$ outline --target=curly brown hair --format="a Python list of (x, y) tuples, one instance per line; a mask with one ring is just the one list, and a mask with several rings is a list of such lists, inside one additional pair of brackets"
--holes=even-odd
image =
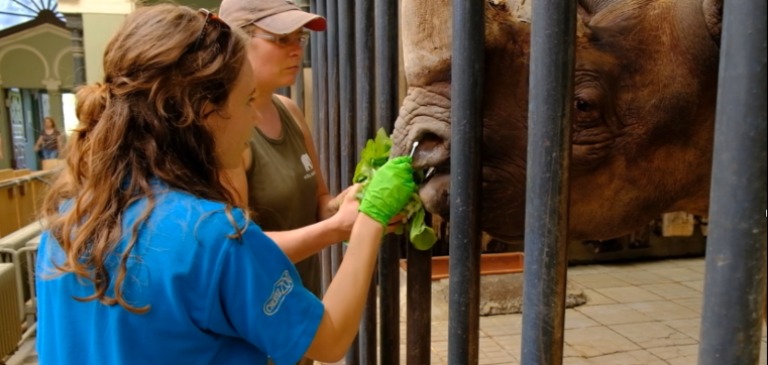
[[(155, 203), (151, 181), (159, 180), (173, 188), (185, 191), (202, 198), (224, 202), (231, 209), (235, 200), (219, 179), (220, 162), (216, 158), (214, 138), (203, 122), (207, 115), (203, 111), (206, 105), (213, 106), (214, 112), (223, 113), (227, 99), (247, 58), (244, 37), (239, 30), (233, 30), (210, 13), (170, 4), (141, 7), (126, 18), (125, 23), (107, 45), (104, 57), (104, 82), (85, 86), (78, 91), (76, 112), (80, 123), (69, 144), (65, 168), (46, 196), (43, 212), (51, 235), (56, 239), (66, 255), (66, 260), (55, 267), (63, 273), (71, 272), (93, 284), (94, 294), (77, 300), (83, 301), (98, 300), (107, 305), (118, 304), (133, 312), (145, 313), (150, 307), (133, 308), (123, 297), (122, 290), (131, 250), (136, 243), (138, 230), (151, 214)], [(131, 203), (146, 198), (147, 208), (133, 225), (130, 239), (122, 252), (113, 253), (123, 234), (121, 227), (123, 212)], [(114, 295), (108, 295), (111, 279), (105, 263), (110, 255), (119, 255), (120, 263), (114, 282)]]

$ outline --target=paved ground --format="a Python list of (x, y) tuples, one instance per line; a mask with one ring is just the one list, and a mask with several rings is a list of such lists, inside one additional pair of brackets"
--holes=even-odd
[[(575, 266), (568, 269), (570, 285), (583, 289), (588, 298), (587, 304), (566, 310), (564, 357), (565, 365), (697, 365), (704, 268), (704, 258), (694, 258), (623, 264)], [(480, 365), (518, 365), (521, 351), (521, 314), (480, 317)], [(447, 365), (448, 321), (433, 319), (432, 330), (431, 365)], [(766, 330), (764, 324), (761, 342), (761, 358), (759, 364), (766, 364)], [(401, 345), (401, 364), (405, 364), (405, 347)], [(400, 336), (404, 344), (407, 340), (404, 328)], [(436, 311), (446, 311), (443, 307)]]
[[(704, 258), (694, 258), (614, 265), (600, 265), (578, 266), (568, 269), (571, 284), (582, 288), (588, 297), (587, 304), (566, 311), (565, 355), (564, 365), (665, 365), (693, 365), (697, 363), (704, 266)], [(521, 337), (521, 314), (482, 317), (480, 321), (480, 365), (519, 364)], [(447, 364), (447, 320), (435, 320), (432, 325), (432, 364)], [(38, 364), (31, 339), (7, 365), (27, 365)], [(760, 364), (766, 364), (766, 331), (763, 325)], [(402, 364), (406, 364), (404, 346), (401, 346)], [(406, 342), (405, 328), (400, 337)]]
[[(569, 281), (574, 285), (582, 288), (588, 298), (587, 304), (566, 310), (564, 364), (574, 365), (591, 364), (598, 365), (661, 364), (684, 365), (697, 364), (704, 267), (704, 258), (698, 258), (615, 265), (576, 266), (569, 269)], [(522, 315), (481, 317), (480, 364), (519, 364)], [(447, 322), (433, 324), (432, 353), (432, 364), (447, 364)], [(766, 333), (764, 324), (760, 364), (766, 364)]]

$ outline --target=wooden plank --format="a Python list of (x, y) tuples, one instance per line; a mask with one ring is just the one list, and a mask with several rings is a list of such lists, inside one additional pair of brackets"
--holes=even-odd
[(35, 200), (32, 189), (31, 181), (28, 179), (20, 180), (16, 188), (16, 203), (17, 215), (19, 227), (25, 226), (31, 223), (37, 219), (36, 214)]
[(60, 166), (60, 165), (64, 163), (62, 159), (45, 159), (47, 160), (42, 160), (42, 169), (45, 170), (53, 170)]
[(10, 169), (0, 169), (0, 181), (1, 181), (13, 178), (14, 176), (14, 170)]
[(16, 199), (16, 184), (8, 184), (6, 185), (0, 185), (0, 237), (6, 236), (19, 228), (19, 221), (17, 216)]

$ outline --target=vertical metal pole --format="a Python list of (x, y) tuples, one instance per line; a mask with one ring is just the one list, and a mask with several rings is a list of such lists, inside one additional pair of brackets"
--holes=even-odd
[(451, 174), (450, 215), (452, 223), (449, 238), (451, 249), (449, 257), (449, 320), (448, 357), (449, 365), (478, 364), (480, 283), (479, 264), (481, 251), (480, 212), (480, 181), (481, 161), (483, 86), (485, 25), (484, 20), (484, 1), (453, 0), (452, 36), (453, 60), (451, 78)]
[[(315, 131), (314, 137), (316, 138), (318, 147), (318, 153), (322, 172), (326, 179), (329, 175), (328, 162), (328, 99), (327, 32), (312, 32), (313, 56), (312, 54), (313, 76), (313, 116), (314, 120), (313, 127)], [(323, 293), (328, 287), (332, 278), (331, 265), (331, 248), (326, 248), (321, 251)], [(315, 13), (326, 17), (326, 0), (315, 0), (310, 2), (310, 8)]]
[[(355, 69), (354, 48), (355, 44), (354, 35), (354, 0), (338, 0), (339, 74), (340, 78), (339, 89), (339, 107), (340, 111), (339, 134), (339, 182), (338, 191), (351, 184), (356, 162), (355, 149)], [(359, 331), (358, 335), (351, 345), (344, 360), (346, 365), (359, 365)]]
[(339, 69), (340, 81), (339, 97), (340, 111), (340, 189), (351, 184), (357, 159), (355, 155), (355, 96), (355, 58), (354, 16), (354, 0), (338, 0), (339, 38), (339, 53), (340, 65)]
[[(310, 66), (312, 67), (311, 76), (312, 81), (310, 85), (314, 88), (311, 93), (312, 115), (312, 132), (315, 142), (319, 149), (320, 145), (319, 141), (320, 129), (319, 113), (318, 113), (320, 88), (319, 81), (319, 47), (318, 45), (320, 36), (319, 32), (311, 32), (310, 39)], [(317, 0), (309, 0), (309, 10), (311, 13), (318, 14), (319, 12), (317, 4)], [(319, 150), (317, 154), (322, 155)]]
[(525, 243), (522, 360), (523, 365), (562, 365), (565, 297), (567, 266), (568, 178), (570, 142), (576, 9), (575, 2), (568, 0), (538, 0), (533, 4), (532, 19), (528, 149), (527, 172), (527, 191), (525, 229)]
[[(338, 0), (326, 0), (327, 35), (328, 83), (328, 141), (327, 158), (329, 162), (327, 179), (330, 192), (333, 196), (340, 192), (340, 140), (339, 136), (340, 128), (339, 91), (339, 33)], [(343, 249), (340, 243), (330, 247), (332, 272), (334, 276), (339, 268), (343, 254)]]
[(431, 309), (432, 299), (431, 282), (432, 254), (431, 250), (421, 251), (408, 242), (407, 249), (407, 310), (406, 365), (422, 365), (431, 363)]
[(291, 97), (293, 97), (297, 105), (305, 117), (306, 118), (307, 114), (307, 110), (304, 98), (305, 90), (304, 67), (303, 62), (299, 70), (295, 84), (294, 84)]
[[(326, 0), (327, 35), (328, 86), (328, 147), (327, 151), (328, 167), (328, 173), (326, 177), (330, 192), (333, 196), (339, 193), (341, 184), (340, 177), (340, 112), (339, 89), (340, 85), (339, 70), (339, 25), (338, 0)], [(340, 243), (330, 247), (332, 272), (334, 277), (340, 265), (343, 254), (343, 249)]]
[[(305, 100), (305, 89), (306, 81), (304, 76), (305, 74), (305, 68), (311, 63), (310, 59), (311, 53), (310, 49), (305, 48), (303, 53), (299, 71), (295, 83), (292, 88), (292, 96), (297, 105), (302, 112), (305, 118), (307, 118), (309, 114), (307, 112), (307, 104)], [(299, 0), (297, 3), (301, 10), (313, 12), (310, 9), (309, 0)], [(315, 37), (311, 37), (311, 42), (314, 42)], [(313, 43), (310, 47), (314, 47)]]
[[(328, 32), (313, 32), (316, 37), (317, 42), (318, 56), (313, 62), (313, 71), (318, 73), (317, 83), (313, 85), (314, 93), (318, 98), (317, 104), (313, 108), (318, 117), (316, 125), (318, 129), (319, 149), (318, 153), (321, 164), (321, 168), (324, 176), (328, 179), (329, 175), (329, 140), (328, 136), (329, 132), (329, 110), (328, 106), (329, 102), (328, 93), (329, 88), (328, 43)], [(317, 14), (327, 17), (326, 0), (316, 0), (317, 8)]]
[[(356, 132), (355, 151), (354, 155), (358, 160), (368, 138), (373, 138), (374, 112), (373, 104), (374, 98), (374, 61), (373, 0), (355, 0), (355, 54), (356, 88), (355, 108)], [(359, 338), (360, 355), (359, 360), (361, 364), (370, 365), (377, 365), (377, 337), (376, 333), (377, 329), (376, 315), (377, 313), (375, 272), (374, 274), (369, 291), (365, 309), (360, 327)]]
[(289, 98), (291, 97), (290, 86), (284, 86), (286, 87), (281, 87), (276, 90), (276, 94), (278, 94)]
[(355, 109), (356, 121), (355, 144), (356, 148), (355, 154), (358, 159), (361, 152), (364, 148), (367, 140), (375, 136), (374, 125), (374, 74), (375, 70), (374, 47), (374, 16), (373, 0), (355, 0), (355, 22), (354, 26), (355, 44), (356, 88)]
[(712, 182), (710, 195), (709, 232), (706, 255), (706, 266), (699, 360), (699, 365), (740, 364), (757, 364), (760, 357), (761, 329), (763, 320), (766, 289), (766, 155), (766, 125), (767, 121), (766, 91), (768, 82), (766, 70), (766, 1), (724, 2), (723, 25), (714, 145)]
[(328, 181), (329, 189), (332, 195), (339, 194), (341, 185), (340, 180), (340, 123), (339, 96), (340, 77), (339, 79), (339, 41), (340, 37), (339, 32), (338, 0), (326, 0), (327, 20), (327, 32), (328, 82), (328, 101), (329, 113), (328, 120), (329, 124), (328, 145), (329, 173), (326, 177)]
[[(397, 110), (397, 96), (398, 84), (397, 73), (398, 61), (397, 57), (398, 29), (397, 2), (389, 0), (374, 0), (374, 8), (375, 60), (376, 64), (375, 72), (376, 117), (377, 127), (383, 127), (388, 133), (392, 132)], [(393, 365), (399, 365), (400, 361), (399, 290), (399, 265), (401, 236), (389, 235), (384, 238), (379, 258), (380, 338), (380, 364)]]

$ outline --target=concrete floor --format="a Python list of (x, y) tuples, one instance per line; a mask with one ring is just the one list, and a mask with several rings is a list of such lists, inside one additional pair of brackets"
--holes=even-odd
[[(582, 288), (589, 299), (585, 305), (566, 310), (564, 365), (665, 365), (693, 365), (697, 363), (704, 268), (704, 258), (694, 258), (623, 264), (576, 266), (569, 269), (569, 284)], [(480, 348), (479, 365), (519, 364), (522, 316), (517, 314), (480, 317)], [(437, 319), (432, 322), (431, 364), (442, 365), (447, 363), (448, 323), (446, 319)], [(8, 361), (7, 365), (30, 365), (37, 364), (33, 337)], [(766, 330), (763, 324), (760, 364), (766, 364)], [(405, 322), (401, 326), (401, 343), (406, 344)], [(405, 346), (401, 345), (401, 363), (405, 365)]]
[[(569, 285), (585, 292), (588, 303), (566, 310), (564, 356), (564, 365), (697, 365), (701, 309), (705, 262), (704, 258), (693, 258), (617, 264), (576, 266), (569, 268)], [(485, 316), (480, 318), (479, 365), (515, 365), (520, 363), (522, 314)], [(448, 365), (448, 321), (441, 313), (447, 313), (447, 308), (441, 308), (433, 302), (431, 365)], [(766, 328), (764, 323), (761, 341), (761, 358), (759, 364), (766, 364)], [(401, 344), (407, 343), (404, 320), (401, 324)], [(401, 364), (405, 365), (405, 345), (400, 345)]]

